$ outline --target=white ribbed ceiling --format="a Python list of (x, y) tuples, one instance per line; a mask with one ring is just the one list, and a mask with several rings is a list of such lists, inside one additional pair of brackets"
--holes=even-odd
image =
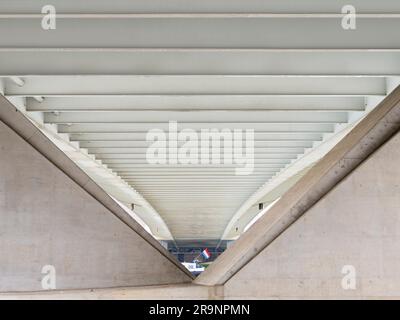
[[(12, 101), (20, 101), (26, 109), (27, 115), (56, 129), (56, 133), (79, 148), (77, 152), (92, 155), (102, 170), (110, 169), (141, 196), (119, 197), (124, 203), (136, 203), (138, 214), (150, 227), (156, 237), (166, 239), (187, 240), (233, 238), (244, 229), (242, 224), (237, 231), (235, 224), (239, 211), (249, 221), (258, 212), (241, 206), (262, 186), (267, 186), (284, 173), (286, 168), (336, 134), (359, 119), (372, 108), (371, 103), (381, 100), (388, 92), (387, 78), (400, 75), (400, 1), (351, 1), (358, 14), (356, 30), (343, 30), (341, 23), (341, 9), (348, 1), (286, 1), (158, 0), (120, 1), (99, 1), (51, 0), (58, 13), (56, 30), (41, 29), (41, 9), (48, 1), (4, 1), (0, 3), (0, 70), (4, 93)], [(235, 165), (148, 165), (145, 155), (147, 150), (146, 133), (155, 128), (167, 130), (169, 121), (177, 121), (179, 129), (192, 129), (198, 132), (205, 128), (255, 129), (255, 171), (252, 175), (238, 176), (234, 174)], [(119, 187), (112, 178), (95, 180), (116, 196)], [(313, 163), (317, 157), (312, 157), (301, 169)], [(276, 193), (266, 202), (280, 195)]]

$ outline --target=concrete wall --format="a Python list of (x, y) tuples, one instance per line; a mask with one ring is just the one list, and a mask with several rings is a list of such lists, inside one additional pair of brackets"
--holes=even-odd
[(172, 284), (190, 282), (191, 278), (149, 243), (107, 209), (56, 167), (2, 122), (0, 122), (0, 291), (24, 291), (41, 290), (42, 269), (43, 265), (53, 265), (56, 269), (56, 289), (97, 288), (124, 286), (134, 286)]
[(36, 292), (10, 293), (0, 293), (0, 300), (69, 300), (73, 299), (84, 300), (177, 300), (218, 300), (223, 299), (223, 287), (213, 287), (201, 286), (190, 284), (177, 285), (152, 286), (140, 287), (114, 288), (102, 289), (71, 290), (61, 291), (55, 290)]
[[(258, 255), (234, 275), (225, 285), (224, 291), (227, 299), (240, 298), (365, 298), (400, 297), (400, 132), (380, 148), (291, 226), (287, 229)], [(342, 268), (346, 265), (353, 265), (356, 271), (356, 290), (346, 290), (342, 289)]]

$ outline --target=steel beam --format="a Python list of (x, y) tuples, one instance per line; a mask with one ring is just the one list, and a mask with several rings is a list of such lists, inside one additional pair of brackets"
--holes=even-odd
[(45, 97), (52, 96), (62, 97), (68, 96), (109, 95), (170, 95), (174, 96), (191, 95), (310, 95), (344, 95), (348, 96), (361, 95), (386, 95), (386, 83), (384, 77), (331, 77), (317, 76), (313, 77), (295, 76), (238, 75), (164, 75), (106, 76), (39, 76), (22, 78), (25, 82), (24, 86), (20, 87), (11, 82), (6, 82), (5, 95), (30, 96), (41, 96)]

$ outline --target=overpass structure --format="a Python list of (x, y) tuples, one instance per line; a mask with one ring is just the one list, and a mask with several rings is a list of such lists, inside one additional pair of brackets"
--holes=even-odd
[[(396, 31), (400, 25), (400, 5), (395, 1), (354, 1), (356, 28), (348, 27), (342, 1), (236, 1), (113, 1), (98, 1), (90, 7), (80, 2), (55, 0), (52, 5), (55, 10), (55, 29), (43, 27), (42, 1), (26, 1), (23, 7), (11, 0), (0, 3), (0, 121), (1, 163), (0, 214), (3, 222), (0, 245), (5, 253), (0, 259), (1, 297), (69, 297), (59, 292), (28, 293), (41, 290), (40, 271), (44, 265), (55, 266), (58, 289), (79, 290), (68, 293), (83, 298), (122, 297), (230, 298), (399, 297), (400, 284), (396, 269), (398, 246), (399, 171), (396, 161), (399, 155), (399, 104), (400, 44)], [(214, 130), (221, 139), (221, 155), (232, 147), (224, 134), (240, 133), (240, 147), (251, 154), (252, 171), (237, 175), (237, 170), (249, 163), (200, 161), (204, 148), (199, 147), (193, 162), (185, 163), (176, 158), (160, 164), (150, 162), (148, 154), (154, 143), (148, 133), (164, 134), (168, 152), (180, 154), (191, 136), (198, 138), (204, 130)], [(236, 241), (195, 281), (189, 272), (158, 242), (177, 247), (193, 242), (217, 247), (224, 241)], [(351, 290), (345, 290), (341, 284), (343, 266), (353, 266), (362, 285)], [(252, 130), (252, 140), (245, 134)]]

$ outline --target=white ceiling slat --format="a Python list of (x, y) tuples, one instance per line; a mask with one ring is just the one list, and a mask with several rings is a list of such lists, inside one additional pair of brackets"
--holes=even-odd
[(242, 109), (251, 110), (290, 110), (343, 111), (363, 111), (365, 107), (364, 97), (342, 97), (306, 96), (291, 96), (245, 95), (205, 95), (175, 96), (137, 95), (133, 96), (109, 97), (110, 96), (94, 97), (48, 97), (44, 100), (40, 102), (33, 98), (27, 98), (27, 110), (47, 112), (54, 111), (107, 111), (162, 110), (168, 110), (173, 111), (182, 110), (186, 111), (205, 110), (238, 110)]
[[(118, 175), (124, 179), (147, 178), (151, 179), (156, 178), (161, 178), (157, 180), (160, 180), (172, 178), (193, 177), (201, 178), (202, 177), (207, 177), (205, 178), (213, 177), (217, 178), (222, 177), (235, 177), (235, 168), (230, 168), (230, 170), (208, 171), (204, 171), (200, 169), (195, 170), (191, 171), (185, 171), (181, 172), (177, 171), (170, 171), (166, 170), (163, 172), (138, 171), (134, 171), (119, 173), (118, 171)], [(279, 170), (274, 169), (272, 170), (255, 170), (249, 175), (246, 177), (251, 177), (271, 175), (275, 175)], [(241, 179), (244, 180), (243, 176)]]
[[(208, 188), (213, 191), (214, 186), (210, 186), (210, 182), (202, 180), (201, 179), (197, 180), (198, 177), (202, 178), (201, 175), (194, 175), (190, 173), (186, 174), (186, 176), (193, 178), (193, 186), (199, 186), (198, 183), (205, 182), (203, 183), (208, 183)], [(166, 179), (160, 179), (158, 180), (152, 180), (150, 184), (148, 185), (155, 186), (159, 186), (161, 185), (169, 188), (173, 188), (174, 186), (169, 184), (171, 183), (168, 181), (163, 181)], [(123, 178), (128, 180), (129, 179), (133, 180), (138, 179), (137, 182), (137, 187), (141, 189), (144, 185), (140, 183), (144, 181), (139, 179), (144, 176), (137, 176), (135, 175), (134, 177), (126, 176)], [(217, 186), (220, 187), (230, 187), (227, 183), (226, 181), (221, 181), (221, 186)], [(231, 172), (224, 175), (222, 174), (215, 175), (215, 178), (218, 178), (220, 176), (232, 176), (232, 172)], [(268, 173), (260, 174), (260, 176), (271, 176), (275, 174), (274, 172), (270, 172), (272, 173)], [(239, 179), (237, 179), (244, 183), (247, 182), (251, 182), (251, 180)], [(160, 176), (165, 178), (169, 177), (172, 177), (172, 175), (168, 176), (162, 175)], [(182, 186), (178, 186), (179, 190), (183, 191)], [(205, 175), (206, 179), (207, 178), (211, 175)], [(172, 180), (174, 181), (178, 180), (177, 178), (176, 180)], [(219, 181), (215, 181), (213, 182), (217, 182)], [(182, 185), (185, 186), (185, 184)], [(239, 187), (241, 186), (236, 186)]]
[[(134, 140), (130, 141), (83, 141), (79, 142), (80, 147), (88, 149), (93, 148), (108, 148), (112, 149), (123, 148), (142, 148), (147, 147), (152, 143), (145, 141), (137, 141)], [(272, 141), (254, 140), (254, 147), (257, 148), (308, 148), (312, 147), (312, 141)], [(176, 145), (180, 146), (185, 142), (179, 141)]]
[[(100, 14), (117, 13), (220, 13), (257, 13), (261, 12), (274, 13), (338, 13), (343, 5), (343, 1), (337, 0), (332, 0), (324, 2), (303, 0), (294, 2), (290, 0), (248, 0), (244, 2), (241, 0), (204, 0), (200, 1), (194, 0), (170, 0), (166, 2), (163, 0), (115, 0), (111, 2), (108, 0), (96, 0), (95, 4), (87, 5), (89, 4), (78, 0), (52, 0), (52, 4), (57, 8), (59, 12), (68, 13), (96, 13)], [(391, 0), (380, 0), (378, 7), (375, 0), (353, 0), (351, 4), (358, 8), (360, 13), (377, 13), (400, 12), (400, 6), (398, 2)], [(10, 0), (5, 0), (0, 3), (0, 12), (5, 13), (17, 13), (34, 14), (40, 12), (40, 8), (46, 3), (45, 1), (31, 0), (25, 0), (23, 7), (17, 2)]]
[[(161, 165), (139, 164), (110, 164), (107, 166), (117, 172), (130, 170), (128, 171), (151, 171), (155, 170), (155, 172), (158, 170), (181, 171), (198, 170), (206, 171), (207, 170), (211, 171), (214, 170), (218, 171), (219, 170), (223, 171), (226, 170), (231, 170), (232, 168), (236, 168), (236, 164), (224, 164), (192, 165)], [(255, 170), (270, 169), (280, 169), (285, 164), (261, 164), (257, 163), (259, 164), (255, 164)]]
[[(348, 121), (348, 114), (345, 112), (336, 112), (326, 111), (322, 112), (310, 111), (252, 111), (198, 111), (190, 112), (168, 111), (132, 111), (110, 112), (99, 111), (97, 112), (64, 112), (56, 114), (52, 113), (46, 113), (43, 120), (47, 123), (59, 124), (74, 123), (121, 123), (140, 122), (155, 123), (160, 122), (168, 123), (169, 121), (186, 122), (192, 121), (195, 119), (200, 122), (206, 122), (210, 123), (217, 122), (250, 122), (261, 123), (265, 122), (292, 123), (344, 123)], [(157, 124), (153, 128), (158, 129)]]
[[(94, 154), (146, 154), (148, 148), (87, 148), (88, 152)], [(255, 152), (270, 153), (279, 153), (298, 154), (304, 152), (304, 148), (276, 148), (254, 147)], [(222, 142), (221, 153), (223, 152), (224, 148)]]
[[(284, 122), (276, 123), (265, 121), (261, 123), (244, 121), (247, 119), (241, 119), (241, 122), (229, 122), (225, 120), (224, 122), (191, 122), (195, 120), (193, 117), (190, 122), (184, 122), (180, 121), (177, 125), (178, 132), (188, 128), (200, 133), (202, 129), (216, 129), (221, 130), (227, 128), (232, 130), (237, 129), (245, 130), (250, 128), (255, 130), (255, 139), (261, 139), (264, 137), (271, 137), (280, 133), (292, 134), (293, 135), (301, 133), (308, 134), (313, 134), (325, 132), (334, 132), (334, 124), (330, 123), (307, 123), (309, 122), (296, 123)], [(127, 123), (87, 123), (81, 124), (77, 123), (59, 124), (57, 130), (61, 133), (82, 134), (99, 133), (109, 133), (111, 137), (121, 135), (125, 133), (130, 135), (130, 140), (140, 139), (141, 141), (146, 140), (146, 135), (149, 130), (156, 128), (166, 131), (169, 131), (169, 118), (165, 122), (149, 122), (141, 123), (136, 121)], [(99, 139), (93, 139), (94, 142)]]
[[(39, 48), (35, 47), (29, 48), (0, 48), (0, 69), (3, 75), (16, 75), (25, 76), (34, 74), (39, 75), (132, 75), (136, 74), (147, 75), (191, 75), (292, 75), (313, 76), (317, 75), (358, 76), (391, 76), (400, 75), (400, 50), (387, 48), (378, 50), (372, 48), (364, 49), (312, 49), (308, 50), (300, 49), (221, 49), (183, 48), (179, 49), (163, 48), (143, 48), (139, 49), (119, 48)], [(97, 63), (93, 63), (94, 55)]]
[(358, 95), (386, 95), (386, 83), (384, 78), (380, 77), (319, 77), (251, 75), (235, 75), (231, 76), (223, 75), (149, 75), (123, 76), (88, 76), (49, 76), (23, 77), (25, 84), (21, 87), (11, 83), (6, 83), (6, 95), (33, 96), (39, 96), (46, 97), (50, 96), (115, 95), (243, 95), (251, 94), (256, 95), (347, 95), (351, 96)]
[[(72, 141), (133, 141), (135, 140), (146, 141), (146, 133), (117, 133), (113, 132), (107, 133), (101, 132), (83, 133), (71, 133), (70, 136)], [(318, 141), (322, 139), (322, 134), (318, 133), (290, 132), (274, 132), (260, 133), (256, 131), (255, 134), (255, 139), (259, 140), (268, 141)], [(254, 128), (255, 125), (251, 126), (246, 127), (248, 128)]]
[[(351, 33), (344, 33), (341, 27), (341, 18), (319, 18), (311, 19), (305, 17), (294, 19), (279, 18), (267, 19), (227, 18), (213, 19), (73, 19), (73, 23), (59, 23), (55, 32), (43, 32), (39, 23), (41, 19), (0, 19), (0, 35), (3, 47), (22, 47), (26, 46), (49, 47), (104, 47), (108, 48), (145, 47), (157, 47), (178, 48), (183, 47), (226, 48), (349, 48), (362, 48), (366, 49), (381, 48), (400, 48), (396, 31), (400, 25), (400, 20), (393, 18), (380, 19), (378, 23), (376, 19), (358, 19), (358, 28)], [(279, 29), (279, 37), (275, 36)]]
[(195, 174), (171, 175), (122, 175), (122, 178), (127, 180), (132, 179), (138, 182), (143, 181), (161, 181), (159, 182), (168, 181), (176, 181), (185, 180), (185, 181), (193, 179), (205, 179), (211, 183), (212, 181), (221, 179), (225, 180), (253, 181), (252, 180), (273, 176), (273, 173), (254, 173), (244, 178), (235, 176), (235, 173), (232, 169), (232, 172), (223, 174), (224, 173), (212, 174)]
[[(100, 160), (105, 159), (109, 160), (120, 159), (130, 159), (128, 160), (140, 159), (144, 161), (147, 161), (146, 156), (146, 154), (120, 154), (116, 153), (114, 154), (96, 154), (96, 158)], [(262, 159), (296, 159), (297, 155), (296, 154), (276, 153), (256, 153), (254, 154), (254, 158), (255, 160)], [(223, 159), (221, 156), (221, 161), (222, 163)]]
[[(135, 12), (127, 13), (59, 13), (56, 18), (65, 20), (76, 19), (94, 20), (96, 19), (107, 20), (130, 19), (183, 19), (258, 19), (262, 18), (271, 19), (318, 19), (325, 18), (338, 19), (343, 18), (343, 14), (338, 12), (330, 13), (278, 13), (256, 12), (249, 13), (245, 12), (231, 12), (211, 13), (197, 12), (175, 13), (148, 13), (150, 12), (140, 13)], [(43, 18), (43, 14), (37, 13), (0, 13), (0, 19), (23, 19), (27, 20), (32, 19), (39, 19)], [(358, 19), (389, 19), (400, 18), (400, 13), (358, 13)]]
[[(250, 181), (258, 179), (262, 179), (260, 177), (255, 175), (247, 176), (236, 176), (233, 174), (227, 175), (220, 176), (212, 175), (198, 175), (196, 179), (201, 180), (207, 181), (211, 184), (213, 180), (217, 181), (218, 180), (222, 182), (228, 182), (224, 180)], [(155, 177), (144, 176), (126, 177), (126, 181), (134, 180), (138, 182), (136, 183), (142, 182), (146, 182), (157, 181), (164, 182), (181, 181), (183, 180), (190, 181), (195, 177), (187, 175), (185, 176), (176, 176), (170, 177), (166, 176), (162, 177), (161, 176)], [(272, 174), (266, 174), (263, 176), (272, 176)]]
[[(115, 165), (113, 164), (133, 165), (131, 164), (139, 165), (137, 164), (144, 165), (149, 165), (147, 161), (142, 159), (105, 159), (101, 161), (103, 162), (101, 163)], [(273, 164), (286, 165), (290, 163), (292, 161), (289, 159), (254, 159), (254, 161), (255, 165), (262, 164)]]

